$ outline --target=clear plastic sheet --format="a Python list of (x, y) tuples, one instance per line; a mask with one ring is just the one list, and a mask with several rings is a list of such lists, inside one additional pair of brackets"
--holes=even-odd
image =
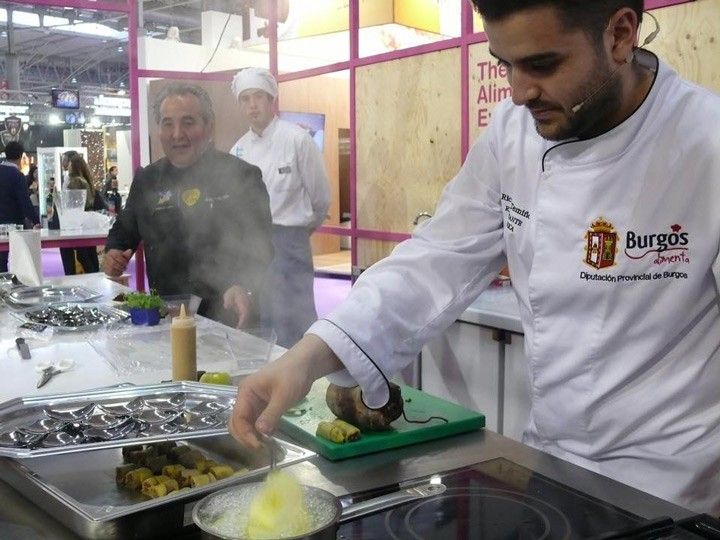
[[(255, 372), (268, 362), (277, 337), (273, 329), (266, 328), (237, 330), (197, 316), (197, 369), (205, 371), (224, 371), (233, 376)], [(99, 331), (88, 337), (88, 342), (121, 377), (143, 373), (168, 371), (172, 364), (170, 326), (167, 322), (161, 325), (149, 327), (125, 325), (112, 327)]]

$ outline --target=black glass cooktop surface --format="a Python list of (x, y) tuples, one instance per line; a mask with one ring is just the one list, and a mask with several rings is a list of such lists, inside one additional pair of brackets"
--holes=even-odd
[[(442, 482), (447, 488), (443, 494), (405, 504), (342, 524), (336, 538), (343, 540), (361, 539), (366, 540), (378, 539), (425, 540), (429, 539), (460, 540), (466, 539), (511, 540), (540, 539), (544, 540), (590, 538), (601, 536), (609, 532), (633, 529), (643, 524), (646, 520), (595, 498), (561, 484), (503, 458), (498, 458), (468, 467), (435, 475), (433, 480)], [(358, 502), (398, 489), (398, 485), (362, 493), (346, 499), (343, 503)]]

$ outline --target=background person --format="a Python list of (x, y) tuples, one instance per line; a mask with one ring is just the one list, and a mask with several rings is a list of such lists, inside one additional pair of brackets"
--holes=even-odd
[[(0, 224), (12, 224), (28, 226), (39, 226), (39, 221), (31, 203), (26, 177), (19, 171), (25, 152), (21, 143), (14, 141), (9, 141), (5, 148), (6, 160), (0, 163)], [(0, 251), (0, 272), (8, 272), (8, 251)]]
[(269, 194), (273, 223), (272, 238), (275, 255), (269, 271), (269, 285), (263, 301), (263, 312), (268, 324), (276, 330), (279, 345), (289, 347), (298, 341), (317, 318), (313, 292), (314, 274), (310, 236), (325, 220), (330, 202), (330, 189), (321, 153), (308, 133), (298, 126), (281, 120), (275, 115), (274, 106), (278, 93), (277, 82), (268, 70), (260, 68), (245, 68), (233, 78), (232, 90), (239, 102), (241, 114), (250, 125), (248, 132), (236, 142), (230, 153), (259, 167)]
[[(98, 211), (107, 209), (104, 199), (95, 189), (92, 174), (86, 161), (80, 154), (75, 154), (69, 159), (68, 172), (68, 178), (65, 185), (65, 189), (85, 189), (87, 193), (85, 208), (86, 211)], [(72, 254), (73, 259), (74, 273), (81, 269), (83, 273), (93, 273), (100, 270), (97, 249), (93, 246), (87, 246), (89, 247), (67, 248)], [(78, 263), (81, 268), (76, 268)]]
[(230, 325), (244, 326), (253, 322), (257, 310), (253, 299), (261, 292), (272, 255), (270, 210), (267, 193), (258, 168), (213, 148), (214, 115), (207, 91), (195, 85), (174, 83), (163, 88), (156, 100), (154, 112), (165, 157), (138, 172), (132, 184), (125, 207), (110, 231), (103, 263), (105, 272), (112, 277), (122, 274), (139, 243), (143, 242), (146, 255), (149, 284), (162, 295), (194, 293), (203, 299), (198, 313)]

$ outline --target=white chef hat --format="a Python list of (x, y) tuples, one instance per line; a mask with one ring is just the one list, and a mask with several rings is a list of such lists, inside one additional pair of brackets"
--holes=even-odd
[(243, 91), (250, 89), (260, 89), (270, 94), (273, 98), (277, 98), (278, 90), (277, 81), (268, 69), (256, 67), (250, 67), (240, 70), (234, 77), (231, 84), (231, 89), (237, 100)]

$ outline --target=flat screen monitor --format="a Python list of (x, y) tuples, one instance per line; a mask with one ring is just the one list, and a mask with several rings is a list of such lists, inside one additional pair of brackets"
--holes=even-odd
[(291, 111), (279, 111), (279, 118), (291, 123), (295, 124), (306, 130), (310, 135), (322, 153), (323, 152), (325, 124), (325, 115), (320, 113), (293, 112)]
[(80, 103), (79, 91), (77, 90), (57, 89), (55, 88), (51, 90), (52, 107), (67, 109), (79, 109)]

